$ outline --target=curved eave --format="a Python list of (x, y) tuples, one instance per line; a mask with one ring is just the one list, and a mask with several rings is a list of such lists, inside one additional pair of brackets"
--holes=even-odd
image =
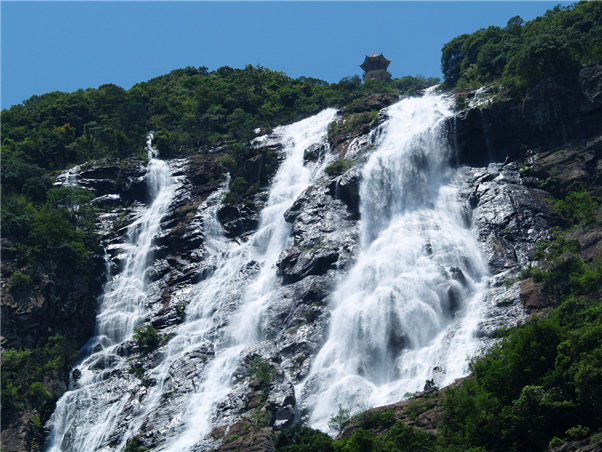
[(368, 71), (369, 70), (369, 66), (368, 66), (371, 61), (379, 60), (384, 64), (384, 68), (387, 69), (391, 61), (386, 59), (381, 52), (381, 54), (376, 57), (366, 56), (364, 62), (360, 65), (359, 65), (364, 71)]

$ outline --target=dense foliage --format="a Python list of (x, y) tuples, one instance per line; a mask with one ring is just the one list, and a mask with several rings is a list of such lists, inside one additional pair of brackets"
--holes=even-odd
[[(50, 182), (57, 171), (81, 162), (108, 157), (143, 156), (145, 141), (148, 130), (155, 130), (154, 142), (164, 156), (186, 153), (219, 144), (228, 144), (225, 149), (232, 155), (232, 166), (243, 161), (248, 152), (247, 142), (263, 129), (311, 115), (328, 106), (340, 106), (372, 93), (393, 92), (397, 89), (411, 91), (421, 84), (435, 81), (422, 78), (405, 77), (388, 84), (383, 82), (362, 83), (358, 76), (348, 77), (335, 84), (304, 77), (293, 79), (280, 72), (250, 65), (242, 69), (223, 67), (209, 73), (205, 67), (180, 69), (125, 90), (111, 83), (95, 89), (79, 90), (73, 93), (54, 92), (31, 98), (2, 112), (2, 236), (13, 238), (37, 250), (56, 248), (65, 242), (80, 257), (90, 253), (90, 239), (82, 235), (82, 210), (67, 212), (56, 198)], [(246, 181), (239, 180), (233, 196), (239, 198), (254, 187), (245, 187)], [(76, 197), (83, 206), (85, 195), (81, 191)]]
[(302, 77), (293, 79), (280, 72), (257, 66), (248, 65), (243, 69), (234, 69), (226, 66), (209, 73), (206, 67), (180, 69), (125, 90), (113, 84), (103, 85), (97, 89), (79, 90), (73, 93), (54, 92), (31, 98), (2, 112), (2, 150), (4, 159), (11, 158), (44, 169), (62, 169), (68, 165), (102, 157), (140, 155), (144, 148), (146, 132), (155, 130), (155, 143), (165, 156), (231, 141), (245, 141), (255, 136), (255, 130), (290, 122), (315, 113), (328, 106), (340, 106), (372, 93), (414, 89), (416, 85), (428, 81), (422, 78), (405, 77), (392, 83), (374, 82), (361, 83), (359, 76), (348, 77), (335, 84), (312, 78)]
[(4, 350), (2, 356), (2, 383), (1, 388), (2, 410), (2, 424), (3, 428), (10, 420), (17, 418), (19, 412), (25, 410), (34, 413), (29, 422), (34, 434), (32, 446), (39, 442), (43, 434), (43, 425), (54, 408), (55, 398), (45, 383), (53, 378), (64, 380), (70, 370), (74, 358), (77, 353), (62, 336), (52, 336), (44, 346), (33, 350), (18, 350), (14, 349)]
[(525, 23), (519, 15), (510, 19), (504, 28), (493, 26), (468, 34), (460, 35), (443, 46), (441, 59), (445, 85), (449, 88), (477, 87), (497, 82), (520, 92), (532, 87), (542, 78), (558, 74), (573, 72), (583, 66), (602, 64), (602, 3), (593, 1), (583, 1), (571, 6), (563, 7), (559, 5), (533, 20)]
[(437, 437), (432, 434), (417, 430), (400, 422), (387, 425), (390, 429), (383, 435), (375, 435), (372, 431), (361, 428), (356, 430), (351, 437), (334, 440), (324, 433), (310, 428), (298, 425), (290, 429), (284, 431), (276, 437), (274, 444), (276, 452), (432, 452), (441, 450), (437, 443)]

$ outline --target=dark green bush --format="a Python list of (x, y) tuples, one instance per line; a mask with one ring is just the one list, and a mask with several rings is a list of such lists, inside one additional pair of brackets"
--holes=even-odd
[(276, 376), (276, 371), (267, 359), (261, 357), (257, 357), (249, 362), (248, 369), (249, 375), (252, 380), (258, 380), (261, 382), (262, 386), (266, 387), (273, 382)]
[(387, 410), (383, 412), (363, 412), (353, 417), (353, 423), (357, 425), (362, 429), (373, 429), (384, 428), (389, 427), (396, 422), (396, 418), (394, 410)]
[(330, 165), (328, 165), (325, 169), (326, 174), (330, 177), (335, 177), (342, 174), (350, 168), (353, 164), (351, 161), (347, 160), (340, 159)]
[(47, 378), (61, 379), (66, 380), (77, 353), (69, 343), (61, 336), (52, 336), (42, 347), (35, 349), (21, 349), (7, 348), (2, 351), (2, 375), (1, 388), (2, 410), (2, 426), (22, 410), (28, 410), (38, 414), (38, 418), (41, 424), (45, 423), (51, 413), (56, 401), (45, 384)]
[(135, 340), (137, 347), (141, 349), (145, 355), (150, 353), (158, 348), (160, 344), (160, 339), (158, 334), (158, 330), (151, 324), (146, 324), (142, 326), (135, 328), (133, 338)]
[(351, 421), (350, 409), (343, 408), (342, 405), (339, 405), (337, 413), (331, 417), (328, 424), (329, 428), (337, 432), (343, 431), (346, 427), (350, 425)]
[(297, 424), (291, 428), (284, 430), (276, 436), (274, 442), (275, 450), (279, 452), (334, 452), (333, 441), (326, 433)]
[(526, 23), (518, 16), (512, 17), (504, 28), (493, 26), (458, 36), (443, 46), (441, 59), (444, 84), (449, 88), (476, 88), (485, 84), (500, 83), (519, 92), (524, 92), (532, 87), (543, 78), (560, 74), (573, 73), (582, 67), (600, 64), (602, 58), (602, 6), (600, 2), (582, 2), (564, 7), (559, 5), (544, 14)]
[(567, 221), (573, 225), (578, 226), (591, 224), (595, 222), (599, 206), (599, 202), (595, 199), (584, 189), (579, 191), (570, 192), (564, 199), (559, 201), (554, 205), (554, 209)]

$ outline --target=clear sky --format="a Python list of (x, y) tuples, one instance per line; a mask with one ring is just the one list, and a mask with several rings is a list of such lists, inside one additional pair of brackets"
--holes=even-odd
[(72, 91), (113, 83), (127, 89), (135, 84), (186, 66), (207, 66), (211, 71), (223, 66), (241, 68), (248, 64), (259, 65), (284, 72), (291, 77), (307, 76), (335, 82), (347, 76), (361, 73), (360, 65), (366, 54), (381, 53), (392, 62), (389, 69), (393, 76), (419, 75), (440, 77), (440, 53), (443, 45), (456, 36), (492, 25), (504, 26), (511, 17), (519, 15), (525, 20), (531, 20), (558, 4), (568, 5), (573, 2), (526, 1), (412, 2), (196, 2), (140, 2), (59, 2), (1, 1), (1, 107), (7, 108), (34, 95), (54, 91)]

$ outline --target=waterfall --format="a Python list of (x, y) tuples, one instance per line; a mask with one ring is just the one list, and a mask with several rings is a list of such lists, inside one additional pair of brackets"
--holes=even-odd
[(480, 317), (480, 306), (488, 275), (487, 266), (471, 233), (464, 202), (460, 198), (449, 163), (450, 155), (438, 128), (441, 119), (451, 114), (448, 104), (442, 96), (428, 95), (422, 98), (406, 99), (388, 109), (389, 120), (384, 124), (380, 142), (363, 169), (361, 188), (361, 250), (354, 266), (333, 295), (331, 326), (327, 341), (315, 358), (309, 376), (296, 388), (311, 426), (327, 431), (329, 418), (341, 407), (356, 411), (399, 401), (408, 393), (422, 390), (426, 381), (432, 379), (439, 385), (446, 385), (467, 373), (467, 358), (477, 350), (478, 342), (473, 333)]
[[(240, 355), (245, 347), (263, 339), (262, 332), (262, 316), (277, 288), (275, 264), (280, 253), (290, 242), (290, 226), (285, 222), (283, 214), (295, 200), (322, 172), (325, 162), (315, 165), (304, 165), (303, 153), (310, 145), (322, 142), (325, 138), (328, 124), (333, 120), (336, 112), (331, 108), (315, 116), (291, 125), (278, 128), (275, 132), (283, 146), (285, 157), (273, 181), (267, 202), (262, 211), (258, 229), (248, 241), (241, 244), (226, 243), (215, 264), (216, 270), (213, 275), (194, 289), (194, 296), (187, 308), (187, 322), (180, 327), (176, 336), (168, 345), (167, 358), (161, 367), (173, 369), (184, 364), (200, 345), (207, 344), (215, 351), (215, 356), (200, 374), (194, 375), (195, 384), (183, 406), (180, 425), (175, 427), (173, 438), (168, 439), (165, 450), (174, 451), (196, 450), (213, 427), (212, 411), (229, 393), (236, 368), (240, 365)], [(163, 369), (161, 378), (169, 385), (169, 378)]]
[(152, 134), (147, 142), (150, 160), (146, 179), (153, 202), (139, 213), (138, 218), (128, 227), (126, 243), (119, 245), (124, 268), (117, 274), (109, 276), (100, 301), (95, 335), (83, 349), (82, 358), (73, 373), (76, 377), (72, 389), (59, 400), (53, 417), (49, 445), (49, 451), (71, 450), (76, 451), (97, 451), (112, 431), (134, 385), (126, 379), (122, 385), (108, 385), (111, 378), (129, 367), (122, 349), (124, 342), (132, 338), (135, 327), (143, 322), (146, 314), (145, 303), (153, 288), (146, 281), (145, 275), (150, 267), (152, 254), (151, 243), (159, 231), (161, 220), (166, 214), (175, 190), (175, 184), (168, 164), (153, 157), (158, 153), (151, 145)]
[[(337, 114), (330, 108), (310, 118), (275, 129), (264, 144), (279, 144), (284, 158), (272, 182), (256, 231), (245, 238), (227, 239), (216, 215), (228, 183), (203, 202), (198, 214), (203, 226), (204, 243), (195, 284), (178, 286), (172, 296), (186, 302), (184, 320), (161, 331), (169, 340), (146, 358), (132, 353), (133, 330), (152, 314), (144, 301), (157, 296), (157, 287), (145, 283), (145, 273), (151, 268), (152, 242), (174, 196), (175, 182), (167, 164), (158, 159), (149, 143), (148, 183), (153, 201), (128, 228), (126, 243), (119, 245), (121, 271), (107, 280), (98, 315), (97, 333), (82, 353), (70, 390), (59, 401), (52, 422), (49, 451), (121, 451), (130, 439), (145, 436), (154, 450), (176, 452), (210, 450), (220, 443), (209, 435), (215, 428), (235, 423), (247, 408), (242, 401), (248, 392), (244, 359), (254, 347), (272, 347), (284, 356), (277, 338), (265, 332), (281, 319), (269, 311), (286, 290), (275, 270), (284, 250), (294, 248), (290, 227), (283, 215), (307, 188), (320, 181), (326, 165), (334, 159), (332, 153), (318, 162), (304, 162), (304, 151), (324, 144), (328, 127)], [(311, 356), (311, 367), (294, 389), (302, 421), (328, 432), (328, 420), (341, 406), (355, 411), (401, 400), (408, 393), (421, 390), (428, 379), (443, 387), (467, 373), (467, 359), (483, 346), (474, 334), (484, 315), (483, 300), (489, 280), (488, 269), (470, 226), (470, 212), (461, 195), (462, 185), (449, 164), (450, 156), (439, 124), (452, 113), (445, 97), (429, 94), (422, 98), (408, 98), (388, 108), (388, 119), (373, 132), (367, 161), (361, 166), (359, 241), (353, 266), (343, 267), (334, 292), (329, 292), (331, 316), (327, 337), (320, 351)], [(139, 366), (144, 378), (132, 374), (133, 361)], [(291, 392), (296, 377), (286, 374)], [(351, 228), (356, 231), (357, 219), (354, 215)], [(326, 332), (326, 315), (321, 318)], [(293, 291), (284, 294), (291, 300)]]
[[(203, 441), (214, 426), (213, 414), (216, 404), (221, 403), (231, 390), (234, 372), (240, 364), (242, 351), (247, 347), (263, 340), (263, 315), (278, 287), (275, 264), (281, 251), (290, 244), (290, 226), (282, 216), (299, 195), (322, 174), (328, 158), (318, 163), (304, 164), (304, 152), (309, 146), (325, 142), (327, 128), (337, 114), (333, 108), (291, 125), (276, 128), (271, 136), (281, 144), (285, 158), (274, 178), (267, 201), (262, 210), (258, 230), (246, 241), (227, 240), (216, 217), (221, 191), (207, 199), (203, 215), (204, 245), (203, 267), (208, 273), (201, 281), (184, 293), (188, 302), (183, 323), (179, 325), (148, 370), (145, 380), (154, 383), (145, 385), (128, 373), (127, 348), (133, 329), (147, 313), (140, 309), (145, 295), (144, 274), (147, 264), (148, 245), (159, 230), (159, 224), (172, 192), (167, 182), (150, 183), (155, 189), (155, 201), (130, 228), (124, 256), (125, 269), (107, 284), (99, 314), (98, 334), (90, 348), (91, 354), (78, 365), (76, 372), (82, 376), (60, 400), (52, 420), (53, 426), (49, 451), (107, 451), (120, 450), (149, 423), (161, 426), (161, 444), (158, 450), (178, 451), (203, 450)], [(151, 157), (149, 174), (166, 164)]]

